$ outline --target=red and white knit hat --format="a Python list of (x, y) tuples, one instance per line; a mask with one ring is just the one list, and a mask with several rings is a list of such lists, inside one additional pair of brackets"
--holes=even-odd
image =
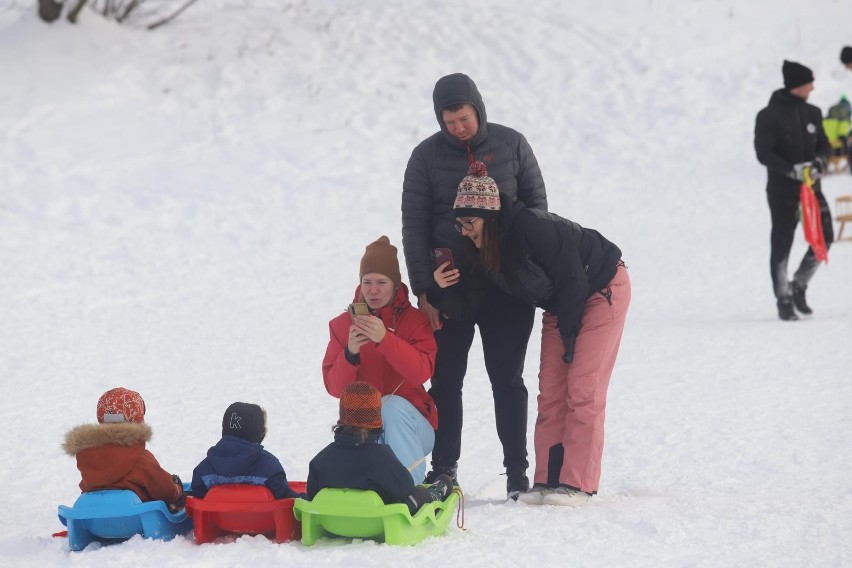
[(481, 160), (471, 164), (467, 175), (458, 186), (457, 196), (454, 203), (454, 214), (458, 217), (466, 216), (479, 217), (493, 217), (498, 215), (500, 210), (500, 201), (499, 192), (496, 182), (488, 176), (485, 164)]
[(99, 423), (119, 423), (123, 422), (140, 423), (144, 423), (145, 407), (144, 401), (139, 393), (122, 387), (118, 387), (110, 390), (103, 394), (98, 401), (97, 408), (97, 419)]

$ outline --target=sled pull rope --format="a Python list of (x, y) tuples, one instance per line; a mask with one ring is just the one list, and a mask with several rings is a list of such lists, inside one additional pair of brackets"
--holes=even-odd
[(459, 507), (457, 511), (457, 527), (462, 530), (466, 530), (464, 526), (464, 495), (462, 490), (460, 486), (454, 486), (453, 492), (459, 494)]

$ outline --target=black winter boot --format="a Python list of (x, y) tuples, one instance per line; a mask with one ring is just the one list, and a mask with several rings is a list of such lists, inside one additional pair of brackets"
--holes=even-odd
[(777, 304), (780, 319), (786, 321), (795, 321), (799, 319), (794, 310), (793, 305), (793, 300), (789, 297), (788, 297), (778, 299)]
[(792, 299), (795, 309), (799, 312), (805, 315), (809, 315), (813, 313), (813, 310), (807, 304), (805, 295), (807, 286), (799, 284), (795, 281), (790, 283), (792, 291)]
[(506, 474), (507, 476), (507, 498), (517, 501), (519, 494), (527, 492), (530, 486), (528, 477), (527, 477), (525, 469), (508, 469)]
[(457, 476), (457, 471), (458, 465), (454, 464), (451, 466), (444, 466), (432, 463), (432, 470), (427, 473), (423, 483), (427, 485), (433, 484), (441, 475), (445, 475), (451, 479), (454, 485), (458, 485)]

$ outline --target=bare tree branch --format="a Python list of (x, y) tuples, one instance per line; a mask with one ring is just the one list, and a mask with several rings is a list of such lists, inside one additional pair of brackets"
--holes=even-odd
[(89, 0), (77, 0), (77, 4), (74, 7), (68, 14), (67, 18), (70, 23), (76, 23), (79, 14), (88, 1)]
[(120, 23), (124, 22), (124, 21), (136, 7), (140, 4), (140, 0), (130, 0), (127, 4), (126, 8), (123, 11), (117, 18), (117, 22)]
[(188, 0), (185, 4), (174, 13), (172, 15), (165, 18), (146, 27), (149, 31), (157, 28), (168, 23), (174, 19), (198, 0)]

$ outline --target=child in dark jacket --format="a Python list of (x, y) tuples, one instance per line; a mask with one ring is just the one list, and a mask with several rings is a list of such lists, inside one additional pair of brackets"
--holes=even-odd
[(207, 455), (194, 470), (191, 485), (191, 493), (194, 497), (203, 498), (212, 486), (226, 484), (240, 484), (261, 485), (267, 487), (276, 499), (292, 498), (304, 496), (290, 487), (283, 467), (278, 459), (261, 445), (266, 433), (266, 411), (257, 404), (237, 402), (230, 405), (223, 416), (222, 427), (222, 437), (219, 442), (208, 450)]
[(381, 395), (371, 384), (356, 380), (345, 388), (340, 398), (340, 418), (334, 429), (334, 442), (327, 446), (310, 462), (307, 483), (308, 498), (313, 499), (320, 490), (326, 488), (344, 488), (376, 491), (385, 504), (406, 503), (412, 516), (425, 503), (446, 499), (453, 489), (452, 478), (441, 474), (429, 488), (419, 485), (415, 486), (411, 476), (389, 447), (378, 440), (382, 432)]
[(62, 447), (68, 455), (75, 456), (82, 478), (79, 487), (83, 493), (111, 489), (125, 489), (134, 491), (142, 501), (163, 500), (173, 512), (183, 507), (184, 501), (183, 487), (178, 476), (170, 474), (162, 468), (151, 452), (146, 449), (146, 443), (152, 438), (152, 431), (149, 425), (144, 423), (145, 405), (141, 396), (135, 391), (119, 387), (106, 392), (99, 398), (97, 406), (97, 424), (78, 425), (67, 433)]

